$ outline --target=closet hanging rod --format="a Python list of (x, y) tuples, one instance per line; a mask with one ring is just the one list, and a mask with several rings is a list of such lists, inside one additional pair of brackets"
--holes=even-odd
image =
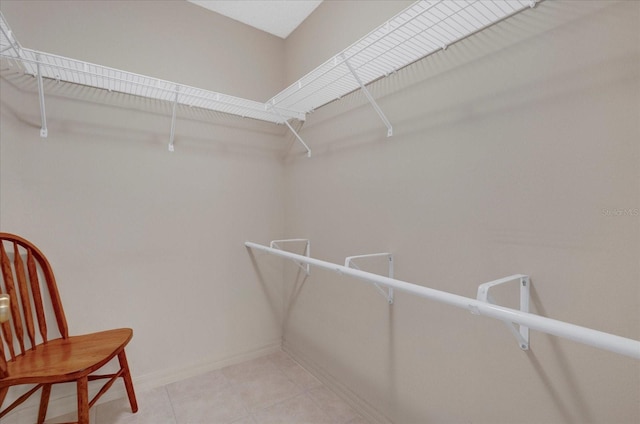
[(635, 340), (565, 322), (533, 314), (446, 292), (367, 272), (269, 247), (251, 242), (245, 242), (246, 247), (332, 271), (359, 279), (368, 283), (374, 283), (453, 306), (468, 310), (472, 313), (522, 325), (532, 329), (637, 359), (640, 359), (640, 341)]

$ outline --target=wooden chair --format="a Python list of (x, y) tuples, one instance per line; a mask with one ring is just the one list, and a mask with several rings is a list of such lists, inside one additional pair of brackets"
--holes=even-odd
[[(137, 403), (124, 348), (132, 338), (133, 332), (128, 328), (118, 329), (78, 336), (69, 336), (66, 319), (51, 266), (40, 250), (28, 241), (18, 236), (0, 232), (0, 262), (4, 285), (0, 290), (10, 296), (11, 320), (3, 323), (0, 339), (0, 419), (41, 388), (40, 408), (37, 423), (41, 424), (45, 420), (52, 384), (75, 382), (77, 387), (78, 424), (89, 424), (89, 410), (120, 376), (123, 380), (132, 411), (137, 412)], [(5, 409), (1, 409), (10, 387), (25, 384), (36, 385)], [(49, 339), (47, 322), (44, 316), (52, 314), (45, 310), (47, 291), (60, 338)], [(120, 368), (115, 374), (101, 375), (92, 374), (117, 356)], [(96, 379), (109, 379), (92, 400), (88, 400), (88, 382)], [(13, 248), (13, 268), (5, 247)], [(46, 290), (40, 290), (39, 273), (43, 276)], [(26, 254), (26, 269), (23, 258)]]

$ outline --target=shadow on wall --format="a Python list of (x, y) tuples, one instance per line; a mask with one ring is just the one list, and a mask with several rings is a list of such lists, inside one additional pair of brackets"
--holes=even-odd
[[(252, 266), (254, 270), (266, 299), (274, 316), (278, 317), (282, 317), (281, 309), (282, 309), (281, 303), (277, 297), (281, 294), (280, 290), (273, 288), (276, 284), (275, 279), (282, 275), (283, 269), (274, 264), (273, 259), (265, 256), (262, 258), (266, 260), (259, 260), (251, 249), (247, 247), (246, 249), (251, 261)], [(263, 273), (263, 268), (268, 268), (268, 274)]]
[[(553, 381), (538, 358), (534, 350), (530, 350), (526, 352), (532, 366), (536, 374), (546, 389), (551, 401), (556, 407), (564, 422), (569, 423), (584, 423), (593, 421), (593, 416), (588, 403), (582, 394), (574, 372), (572, 370), (571, 362), (562, 350), (559, 345), (557, 337), (542, 333), (538, 333), (547, 338), (550, 347), (553, 352), (553, 358), (558, 364), (563, 373), (562, 378), (570, 389), (568, 393), (573, 398), (573, 410), (577, 412), (578, 417), (572, 416), (569, 407), (563, 403), (561, 393), (566, 395), (567, 392), (555, 387)], [(537, 291), (533, 283), (530, 288), (530, 299), (537, 314), (544, 316), (548, 316)]]
[[(136, 143), (166, 150), (168, 145), (171, 125), (172, 106), (167, 102), (73, 84), (45, 79), (44, 83), (47, 123), (50, 139), (60, 135), (80, 135), (88, 141), (113, 142), (130, 145)], [(176, 153), (185, 152), (198, 155), (219, 154), (282, 158), (286, 153), (284, 135), (285, 127), (248, 118), (180, 105), (177, 109), (175, 145)], [(38, 92), (35, 78), (11, 68), (1, 70), (0, 77), (5, 88), (2, 94), (2, 108), (11, 116), (38, 134), (41, 124), (38, 102)]]

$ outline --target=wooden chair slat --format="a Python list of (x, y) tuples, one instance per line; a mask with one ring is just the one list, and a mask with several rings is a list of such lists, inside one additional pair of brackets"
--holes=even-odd
[(63, 338), (68, 338), (68, 327), (61, 299), (58, 291), (54, 274), (49, 263), (42, 253), (34, 246), (31, 246), (34, 253), (38, 258), (38, 263), (40, 264), (48, 290), (51, 303), (55, 316), (58, 329)]
[(15, 360), (15, 351), (13, 343), (13, 333), (12, 331), (10, 322), (6, 322), (1, 324), (2, 331), (4, 339), (6, 342), (9, 352), (11, 360)]
[(25, 273), (25, 267), (17, 243), (14, 241), (14, 267), (18, 284), (23, 311), (23, 315), (30, 343), (32, 348), (36, 346), (34, 325), (33, 318), (33, 314), (31, 306), (31, 301)]
[(27, 266), (33, 299), (36, 312), (36, 316), (41, 337), (44, 342), (47, 342), (48, 338), (47, 333), (47, 325), (44, 312), (44, 307), (39, 283), (39, 279), (35, 260), (31, 249), (27, 247)]
[(0, 337), (0, 380), (8, 375), (7, 363), (5, 355), (6, 355), (4, 349), (4, 343), (2, 339), (2, 337)]
[[(15, 330), (15, 336), (17, 339), (22, 353), (24, 353), (24, 342), (22, 322), (19, 309), (18, 302), (15, 301), (17, 298), (14, 284), (13, 275), (10, 262), (3, 243), (0, 243), (0, 259), (2, 272), (5, 283), (6, 292), (12, 300), (10, 304), (12, 322)], [(14, 337), (9, 337), (11, 331), (11, 327), (9, 323), (3, 323), (3, 333), (7, 327), (9, 334), (5, 333), (6, 340), (12, 340)], [(13, 348), (12, 343), (9, 343), (10, 352)]]

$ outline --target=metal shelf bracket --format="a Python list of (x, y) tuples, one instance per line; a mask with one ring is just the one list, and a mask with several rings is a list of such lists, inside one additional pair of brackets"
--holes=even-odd
[(43, 138), (47, 138), (48, 134), (46, 119), (46, 115), (44, 95), (44, 90), (41, 71), (40, 66), (40, 61), (37, 64), (37, 74), (38, 86), (39, 98), (41, 117), (41, 125), (40, 136)]
[[(310, 239), (284, 239), (280, 240), (274, 240), (270, 242), (270, 247), (275, 249), (284, 250), (277, 243), (292, 243), (290, 242), (298, 243), (305, 242), (305, 249), (304, 254), (308, 259), (310, 256)], [(308, 277), (310, 274), (310, 264), (303, 265), (301, 262), (292, 259), (293, 262), (304, 271)]]
[(366, 87), (354, 69), (346, 58), (343, 52), (340, 56), (359, 85), (361, 89), (377, 113), (387, 128), (387, 137), (391, 137), (393, 134), (393, 129), (391, 124)]
[[(394, 279), (394, 263), (393, 254), (389, 253), (378, 253), (374, 254), (371, 254), (352, 256), (345, 258), (345, 267), (360, 270), (362, 269), (354, 263), (353, 260), (356, 259), (378, 257), (386, 257), (388, 261), (388, 277)], [(392, 287), (388, 287), (387, 291), (384, 290), (380, 284), (374, 283), (374, 285), (383, 297), (387, 300), (388, 304), (393, 304), (394, 300), (394, 293)]]
[(311, 156), (311, 150), (309, 147), (289, 123), (282, 115), (278, 109), (273, 105), (271, 103), (267, 103), (266, 105), (268, 110), (269, 109), (273, 110), (282, 121), (285, 124), (307, 151), (307, 157), (310, 158)]
[(175, 92), (175, 98), (173, 103), (172, 114), (171, 126), (170, 135), (170, 139), (168, 147), (168, 149), (171, 153), (175, 151), (174, 142), (175, 130), (176, 112), (180, 87), (176, 85)]
[[(477, 300), (483, 302), (491, 304), (496, 304), (490, 293), (490, 289), (495, 286), (516, 281), (518, 282), (520, 289), (520, 312), (529, 313), (530, 293), (530, 278), (526, 275), (518, 274), (482, 284), (478, 287)], [(518, 329), (514, 323), (505, 320), (504, 323), (517, 340), (519, 345), (522, 350), (529, 350), (529, 327), (522, 325), (518, 325)]]

